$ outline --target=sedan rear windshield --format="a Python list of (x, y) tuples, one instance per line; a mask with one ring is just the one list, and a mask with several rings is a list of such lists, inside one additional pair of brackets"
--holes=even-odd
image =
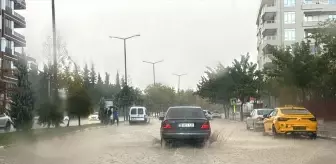
[(312, 114), (306, 109), (281, 109), (281, 111), (283, 114), (292, 115), (305, 115)]
[(170, 108), (168, 111), (168, 112), (166, 117), (169, 118), (205, 118), (205, 116), (201, 108)]

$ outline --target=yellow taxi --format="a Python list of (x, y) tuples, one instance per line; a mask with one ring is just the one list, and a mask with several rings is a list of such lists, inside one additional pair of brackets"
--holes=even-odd
[(317, 135), (316, 136), (317, 128), (317, 123), (316, 119), (313, 114), (312, 114), (306, 109), (307, 108), (288, 105), (284, 107), (280, 107), (276, 108), (268, 114), (265, 114), (263, 123), (264, 123), (264, 134), (272, 134), (276, 136), (280, 134), (303, 134), (307, 135), (312, 139), (316, 139)]

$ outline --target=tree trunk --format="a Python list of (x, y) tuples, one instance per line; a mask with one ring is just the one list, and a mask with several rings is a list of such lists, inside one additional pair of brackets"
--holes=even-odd
[(245, 101), (241, 101), (240, 110), (240, 121), (243, 121), (244, 119), (243, 106), (243, 102)]
[(79, 115), (78, 118), (78, 126), (81, 126), (81, 119)]
[(305, 90), (304, 89), (300, 89), (302, 90), (302, 104), (306, 103), (305, 102), (306, 97)]
[(224, 118), (227, 119), (229, 115), (227, 114), (229, 113), (227, 108), (226, 107), (225, 103), (224, 105), (223, 103), (224, 113)]

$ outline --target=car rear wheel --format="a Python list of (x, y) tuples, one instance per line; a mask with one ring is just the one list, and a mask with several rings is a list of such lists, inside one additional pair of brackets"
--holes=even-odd
[(208, 139), (204, 139), (202, 143), (202, 147), (205, 148), (211, 147), (210, 146), (210, 141)]
[(9, 132), (11, 128), (11, 125), (9, 121), (6, 123), (6, 125), (4, 129), (5, 132)]
[(162, 138), (161, 139), (160, 143), (162, 148), (168, 148), (172, 147), (173, 143), (173, 141), (171, 140), (168, 141)]
[(310, 135), (309, 134), (309, 138), (313, 140), (315, 140), (317, 138), (317, 134), (315, 133), (314, 133)]
[(272, 132), (274, 137), (278, 137), (279, 136), (279, 132), (278, 134), (274, 125), (272, 125)]

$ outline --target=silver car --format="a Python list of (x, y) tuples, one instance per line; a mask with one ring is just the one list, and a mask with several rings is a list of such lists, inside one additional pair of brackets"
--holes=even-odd
[(250, 114), (248, 118), (247, 116), (246, 123), (246, 127), (248, 130), (251, 129), (255, 130), (260, 129), (262, 129), (264, 127), (263, 120), (263, 115), (268, 114), (274, 109), (264, 108), (262, 109), (254, 109)]
[(12, 124), (13, 126), (13, 122), (9, 116), (5, 113), (1, 114), (0, 115), (0, 129), (2, 129), (7, 132), (10, 131), (11, 127)]

